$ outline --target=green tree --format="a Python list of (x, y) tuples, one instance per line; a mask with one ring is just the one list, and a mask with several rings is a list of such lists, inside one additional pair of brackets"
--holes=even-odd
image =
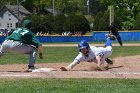
[(137, 15), (139, 14), (140, 8), (140, 1), (138, 0), (100, 0), (100, 3), (104, 3), (107, 7), (111, 5), (113, 5), (115, 8), (115, 16), (120, 17), (117, 19), (121, 20), (120, 23), (121, 24), (123, 29), (132, 29), (134, 27), (134, 23)]
[(94, 19), (93, 24), (94, 22), (93, 26), (93, 30), (100, 30), (100, 21), (101, 23), (100, 19), (102, 18), (103, 12), (98, 12)]
[(31, 19), (33, 24), (32, 25), (32, 31), (35, 33), (40, 32), (45, 33), (49, 33), (50, 34), (54, 31), (53, 26), (53, 22), (52, 24), (53, 20), (53, 16), (51, 15), (31, 15), (33, 16), (29, 16), (24, 19)]
[(59, 16), (54, 16), (54, 23), (53, 21), (54, 25), (54, 32), (60, 34), (63, 32), (64, 32), (64, 28), (63, 28), (65, 20), (65, 16), (63, 15), (57, 15)]
[(27, 1), (21, 4), (26, 8), (26, 9), (32, 13), (34, 13), (36, 10), (36, 8), (34, 4), (33, 5), (34, 0), (29, 0), (31, 1), (27, 0), (25, 0)]
[(84, 34), (88, 31), (90, 31), (90, 28), (89, 23), (86, 18), (82, 15), (76, 15), (73, 14), (69, 15), (66, 19), (66, 23), (65, 21), (64, 27), (65, 31), (70, 31), (72, 33), (79, 32), (79, 31), (83, 33), (81, 34)]
[(109, 24), (109, 12), (107, 10), (102, 16), (100, 19), (100, 23), (99, 21), (100, 24), (97, 26), (99, 26), (99, 30), (108, 30)]
[(135, 25), (134, 24), (135, 29), (140, 29), (140, 16), (139, 14), (136, 18)]
[(17, 4), (16, 0), (0, 0), (0, 6), (6, 5), (9, 4), (7, 5), (12, 4), (12, 5), (15, 4), (13, 5)]
[(105, 13), (101, 12), (99, 12), (96, 16), (94, 21), (93, 30), (108, 30), (109, 24), (109, 12), (107, 10)]

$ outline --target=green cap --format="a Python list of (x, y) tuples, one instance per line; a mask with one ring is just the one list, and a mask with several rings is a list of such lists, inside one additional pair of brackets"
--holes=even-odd
[(23, 22), (23, 26), (27, 27), (31, 27), (32, 21), (30, 20), (24, 20)]

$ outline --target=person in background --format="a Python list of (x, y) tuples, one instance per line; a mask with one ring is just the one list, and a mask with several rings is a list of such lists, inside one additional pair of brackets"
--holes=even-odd
[(114, 37), (115, 35), (121, 47), (122, 46), (123, 46), (121, 38), (118, 31), (118, 27), (114, 24), (116, 23), (111, 23), (111, 25), (109, 27), (109, 33), (114, 35)]

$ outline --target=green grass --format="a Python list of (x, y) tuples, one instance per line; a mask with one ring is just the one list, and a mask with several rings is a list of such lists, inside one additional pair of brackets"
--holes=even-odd
[[(44, 58), (45, 59), (41, 60), (37, 57), (37, 63), (43, 62), (50, 63), (55, 63), (68, 62), (72, 62), (75, 57), (77, 56), (78, 52), (78, 51), (77, 47), (44, 47), (43, 54), (44, 54)], [(126, 46), (122, 47), (113, 47), (113, 55), (112, 53), (111, 58), (126, 56), (139, 55), (140, 55), (140, 47), (138, 46)], [(0, 60), (0, 64), (15, 64), (17, 63), (19, 64), (26, 63), (27, 65), (29, 57), (28, 55), (18, 55), (11, 53), (7, 53), (7, 54), (1, 57)]]
[(138, 46), (126, 46), (122, 47), (113, 47), (113, 54), (110, 56), (113, 58), (120, 57), (127, 56), (140, 55), (140, 47)]
[(133, 79), (129, 80), (131, 79), (88, 79), (84, 78), (82, 79), (9, 79), (11, 80), (5, 79), (0, 79), (0, 93), (139, 93), (140, 89), (140, 80)]

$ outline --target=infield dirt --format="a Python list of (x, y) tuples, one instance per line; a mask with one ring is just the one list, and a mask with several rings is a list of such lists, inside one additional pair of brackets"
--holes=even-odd
[(36, 72), (26, 72), (27, 68), (27, 64), (22, 64), (4, 65), (0, 65), (0, 78), (140, 78), (140, 64), (139, 59), (140, 61), (140, 55), (136, 55), (138, 56), (134, 56), (124, 57), (116, 58), (114, 59), (114, 63), (111, 67), (110, 65), (110, 69), (106, 71), (92, 71), (90, 70), (91, 66), (92, 68), (96, 67), (96, 64), (94, 63), (82, 62), (76, 66), (73, 70), (69, 71), (60, 71), (59, 67), (60, 68), (62, 66), (66, 66), (70, 63), (46, 63), (36, 64), (37, 67), (42, 68), (53, 68), (57, 70), (58, 71), (41, 72), (42, 73)]

